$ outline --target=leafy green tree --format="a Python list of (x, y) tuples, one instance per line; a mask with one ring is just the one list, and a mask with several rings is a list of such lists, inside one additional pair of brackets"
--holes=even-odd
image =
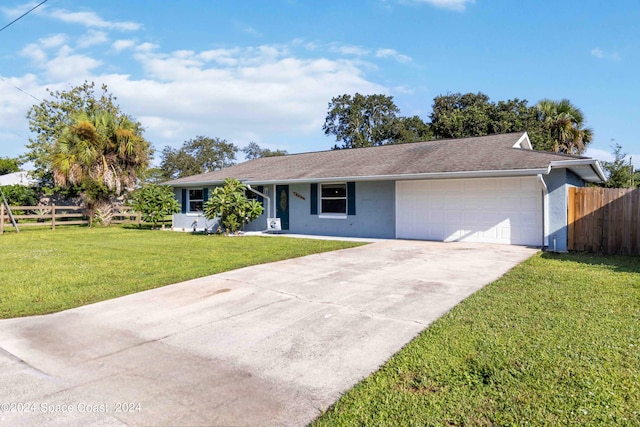
[(594, 134), (590, 128), (585, 127), (585, 119), (581, 110), (575, 106), (567, 99), (563, 99), (559, 101), (555, 101), (547, 99), (543, 99), (538, 105), (539, 120), (543, 122), (547, 133), (547, 139), (553, 143), (553, 151), (562, 153), (579, 155), (585, 151), (587, 144), (591, 142)]
[(620, 144), (616, 143), (614, 147), (613, 146), (614, 161), (610, 162), (603, 162), (603, 167), (608, 177), (607, 181), (603, 185), (604, 187), (613, 188), (631, 188), (639, 184), (638, 183), (634, 176), (633, 166), (632, 166), (631, 162), (626, 160), (627, 153), (623, 152)]
[(217, 170), (234, 164), (238, 149), (234, 144), (222, 139), (202, 136), (197, 136), (196, 138), (185, 142), (181, 148), (177, 149), (167, 146), (162, 151), (162, 158), (160, 167), (163, 172), (163, 176), (167, 179), (174, 179), (182, 177), (200, 174)]
[(151, 149), (149, 143), (142, 137), (140, 127), (126, 116), (117, 114), (112, 111), (95, 109), (77, 113), (72, 116), (70, 124), (65, 128), (55, 142), (50, 153), (52, 171), (55, 184), (62, 187), (73, 185), (79, 188), (90, 217), (90, 223), (96, 215), (105, 226), (110, 224), (114, 198), (134, 189), (138, 177), (148, 166)]
[(463, 94), (458, 93), (439, 96), (434, 98), (431, 116), (431, 128), (435, 137), (439, 139), (458, 138), (472, 136), (479, 136), (488, 135), (490, 131), (490, 118), (492, 106), (487, 95), (480, 93), (475, 94), (471, 93)]
[[(35, 135), (27, 146), (28, 151), (25, 157), (27, 161), (32, 161), (34, 165), (34, 177), (40, 180), (43, 186), (53, 186), (52, 154), (55, 143), (69, 127), (73, 125), (76, 117), (80, 114), (94, 115), (97, 111), (108, 112), (114, 115), (118, 121), (127, 117), (115, 103), (116, 99), (113, 95), (109, 93), (106, 85), (102, 85), (100, 89), (96, 94), (95, 82), (86, 82), (67, 91), (48, 91), (50, 98), (45, 100), (38, 104), (31, 107), (27, 114), (30, 129)], [(142, 128), (140, 123), (132, 121), (136, 134), (142, 134)]]
[(143, 185), (148, 184), (159, 184), (166, 180), (163, 172), (161, 168), (157, 167), (149, 167), (141, 174), (139, 178)]
[(323, 128), (325, 135), (334, 135), (337, 141), (342, 141), (342, 147), (335, 146), (334, 148), (355, 148), (382, 145), (393, 142), (393, 126), (396, 121), (399, 110), (393, 101), (393, 97), (380, 94), (364, 95), (357, 93), (353, 96), (346, 94), (332, 98)]
[(174, 196), (173, 190), (170, 186), (150, 184), (137, 189), (131, 196), (132, 206), (136, 212), (141, 212), (143, 221), (152, 223), (152, 226), (155, 228), (159, 222), (163, 222), (162, 227), (164, 230), (164, 221), (167, 216), (180, 212), (180, 204)]
[(210, 198), (204, 205), (204, 216), (208, 219), (219, 218), (222, 225), (225, 229), (227, 233), (235, 233), (241, 228), (244, 223), (252, 221), (259, 217), (263, 212), (263, 207), (261, 203), (256, 200), (248, 200), (245, 193), (247, 187), (237, 179), (227, 178), (223, 186), (215, 188)]
[(23, 163), (19, 158), (0, 157), (0, 175), (3, 175), (20, 171), (20, 167)]
[(431, 120), (431, 128), (435, 137), (439, 139), (450, 138), (457, 138), (527, 131), (531, 142), (534, 149), (548, 151), (564, 151), (556, 147), (553, 136), (554, 121), (542, 114), (539, 105), (529, 106), (527, 100), (516, 99), (504, 101), (492, 102), (486, 94), (480, 92), (463, 94), (459, 93), (443, 95), (434, 98), (433, 110), (430, 116)]
[[(38, 194), (36, 190), (32, 188), (17, 184), (13, 185), (2, 186), (0, 189), (4, 195), (9, 205), (14, 206), (34, 206), (38, 204)], [(1, 197), (0, 199), (0, 203), (2, 203)]]
[(432, 140), (433, 136), (430, 125), (424, 122), (419, 116), (416, 115), (411, 117), (399, 117), (394, 121), (393, 128), (393, 142), (396, 143), (410, 142), (427, 141)]
[(248, 145), (240, 150), (244, 153), (247, 160), (250, 160), (258, 158), (265, 157), (283, 156), (288, 154), (286, 150), (271, 150), (267, 148), (261, 148), (258, 144), (254, 142), (250, 142)]

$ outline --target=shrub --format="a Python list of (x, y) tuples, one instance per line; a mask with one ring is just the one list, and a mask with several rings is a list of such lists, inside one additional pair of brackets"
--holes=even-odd
[(248, 200), (245, 194), (246, 186), (236, 179), (229, 178), (225, 180), (225, 185), (217, 188), (213, 191), (212, 196), (204, 205), (204, 216), (208, 219), (220, 218), (220, 222), (228, 233), (236, 233), (242, 226), (246, 222), (252, 221), (259, 217), (263, 211), (263, 207), (261, 203), (255, 200)]

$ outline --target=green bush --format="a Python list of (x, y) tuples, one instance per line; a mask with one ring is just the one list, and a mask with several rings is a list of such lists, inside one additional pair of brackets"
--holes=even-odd
[(225, 229), (227, 233), (234, 233), (238, 231), (244, 223), (252, 221), (259, 217), (263, 212), (263, 207), (261, 203), (255, 200), (248, 200), (245, 194), (246, 186), (236, 179), (228, 178), (223, 187), (217, 187), (213, 192), (212, 197), (204, 204), (204, 216), (208, 219), (220, 218), (220, 222)]
[(175, 199), (173, 191), (171, 187), (162, 185), (151, 184), (143, 187), (135, 191), (131, 197), (132, 206), (136, 212), (141, 212), (143, 221), (152, 223), (155, 228), (158, 222), (164, 221), (165, 217), (180, 212), (180, 207), (179, 202)]
[(38, 195), (35, 189), (16, 184), (17, 185), (2, 186), (1, 189), (6, 199), (8, 204), (12, 206), (32, 206), (37, 205), (38, 201)]

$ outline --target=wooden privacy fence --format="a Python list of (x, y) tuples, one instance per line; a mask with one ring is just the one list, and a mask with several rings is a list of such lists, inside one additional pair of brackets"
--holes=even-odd
[(568, 246), (570, 250), (609, 254), (640, 255), (640, 189), (574, 188), (570, 188), (568, 206)]
[[(89, 219), (82, 206), (69, 206), (43, 205), (41, 206), (11, 206), (11, 210), (19, 228), (25, 227), (42, 226), (51, 227), (54, 231), (56, 226), (67, 225), (89, 225)], [(115, 209), (112, 222), (116, 224), (131, 223), (135, 223), (139, 224), (141, 221), (141, 213), (133, 211), (132, 207), (123, 206)], [(0, 235), (4, 232), (5, 227), (12, 227), (8, 213), (3, 203), (0, 203)]]

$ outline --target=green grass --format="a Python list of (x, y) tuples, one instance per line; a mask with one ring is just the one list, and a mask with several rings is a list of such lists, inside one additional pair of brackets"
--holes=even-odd
[(505, 425), (602, 426), (640, 426), (640, 257), (601, 257), (577, 254), (563, 255), (539, 254), (514, 269), (500, 279), (469, 298), (427, 329), (387, 362), (380, 370), (357, 385), (315, 422), (314, 426), (501, 426)]
[(10, 232), (0, 235), (0, 318), (5, 318), (50, 313), (195, 278), (252, 265), (356, 246), (361, 243), (289, 238), (257, 237), (234, 237), (195, 235), (185, 233), (142, 230), (131, 227), (92, 228), (67, 226), (55, 229), (26, 229), (20, 233)]

